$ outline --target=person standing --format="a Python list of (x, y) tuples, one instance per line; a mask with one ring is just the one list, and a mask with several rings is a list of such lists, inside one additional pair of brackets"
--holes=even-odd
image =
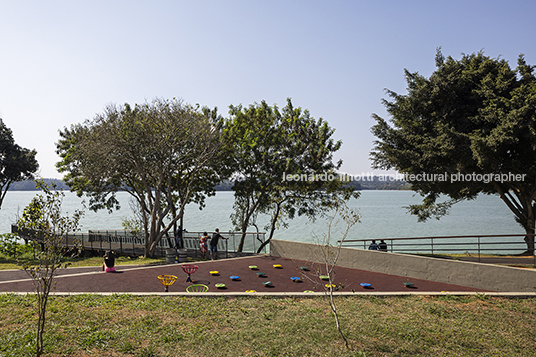
[(205, 259), (205, 254), (208, 252), (208, 248), (207, 243), (209, 237), (208, 236), (207, 232), (204, 232), (202, 236), (200, 238), (200, 250), (202, 258)]
[(176, 240), (176, 249), (181, 249), (183, 248), (183, 244), (182, 240), (183, 230), (181, 225), (180, 224), (177, 230), (175, 238)]
[(212, 260), (216, 260), (217, 258), (217, 253), (218, 251), (217, 246), (219, 239), (229, 239), (220, 235), (219, 230), (220, 229), (216, 228), (214, 234), (213, 232), (212, 238), (210, 244), (210, 255)]
[(378, 250), (378, 245), (375, 240), (372, 240), (371, 244), (370, 244), (368, 249), (371, 250)]

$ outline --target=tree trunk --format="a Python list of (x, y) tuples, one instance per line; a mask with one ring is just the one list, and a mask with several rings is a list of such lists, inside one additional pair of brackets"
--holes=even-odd
[(152, 247), (151, 240), (148, 238), (151, 236), (147, 235), (146, 236), (144, 249), (145, 251), (145, 257), (148, 258), (153, 258), (154, 256), (154, 248), (151, 252), (151, 245)]
[(242, 222), (242, 233), (240, 241), (237, 250), (237, 252), (242, 252), (245, 240), (247, 230), (251, 217), (255, 211), (255, 210), (258, 205), (258, 203), (256, 203), (252, 208), (248, 209), (244, 218)]
[(237, 252), (242, 252), (245, 240), (250, 215), (248, 215), (248, 218), (243, 222), (242, 227), (242, 233), (239, 244), (237, 248)]
[(269, 236), (260, 246), (257, 251), (258, 254), (260, 254), (262, 250), (270, 241), (273, 237), (275, 230), (277, 222), (281, 210), (281, 206), (282, 202), (276, 204), (276, 210), (273, 215), (272, 217), (271, 224), (271, 228)]
[(256, 253), (259, 254), (261, 253), (265, 246), (269, 244), (272, 237), (272, 235), (270, 235), (268, 239), (261, 243), (260, 247), (258, 248)]
[(533, 205), (532, 207), (532, 197), (527, 200), (525, 204), (526, 208), (525, 207), (526, 215), (526, 221), (524, 227), (526, 234), (527, 234), (524, 239), (527, 245), (527, 254), (534, 255), (535, 253), (534, 249), (535, 247), (535, 237), (534, 237), (536, 222), (536, 218)]
[[(531, 255), (535, 255), (535, 235), (534, 237), (535, 232), (534, 225), (534, 220), (531, 225), (531, 223), (530, 222), (528, 227), (525, 227), (526, 234), (527, 234), (524, 239), (527, 245), (527, 253)], [(532, 228), (529, 226), (532, 225)]]
[(527, 245), (527, 249), (526, 253), (529, 254), (534, 255), (535, 242), (534, 238), (536, 219), (535, 212), (535, 208), (532, 204), (535, 194), (533, 193), (527, 194), (523, 194), (519, 191), (513, 191), (515, 196), (511, 194), (508, 190), (497, 183), (493, 183), (495, 188), (499, 194), (501, 199), (505, 202), (507, 206), (514, 214), (518, 223), (525, 229), (526, 235), (524, 239)]
[(146, 242), (145, 248), (146, 250), (146, 257), (152, 258), (156, 258), (156, 254), (155, 254), (158, 244), (162, 238), (163, 237), (163, 233), (158, 230), (159, 231), (152, 231), (151, 234)]

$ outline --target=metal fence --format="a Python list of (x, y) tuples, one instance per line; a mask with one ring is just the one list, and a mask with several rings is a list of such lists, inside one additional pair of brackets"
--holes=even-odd
[[(80, 246), (84, 249), (89, 250), (104, 251), (111, 250), (120, 254), (136, 256), (140, 256), (145, 254), (145, 239), (140, 235), (127, 230), (91, 230), (86, 233), (76, 233), (68, 234), (65, 238), (64, 244), (67, 246)], [(222, 236), (229, 239), (218, 240), (218, 251), (226, 255), (231, 252), (236, 252), (242, 233), (230, 231), (227, 233), (220, 232)], [(256, 253), (258, 249), (265, 239), (265, 232), (247, 232), (245, 238), (242, 252), (247, 253)], [(182, 246), (180, 247), (191, 251), (196, 257), (200, 249), (199, 243), (203, 232), (183, 232)], [(158, 243), (155, 251), (155, 255), (160, 256), (166, 256), (165, 250), (172, 248), (177, 248), (176, 244), (176, 240), (174, 236), (164, 236)], [(19, 230), (16, 225), (12, 225), (12, 233), (18, 234), (22, 238), (39, 240), (33, 232)], [(267, 252), (267, 245), (262, 250), (263, 254)], [(210, 244), (212, 234), (209, 234), (208, 244)]]
[[(524, 239), (527, 236), (534, 236), (534, 234), (511, 234), (509, 235), (480, 235), (458, 236), (447, 236), (396, 238), (386, 238), (382, 240), (387, 244), (387, 252), (405, 253), (438, 254), (462, 254), (466, 253), (478, 255), (479, 259), (481, 254), (509, 254), (511, 255), (523, 253), (527, 250), (527, 245)], [(345, 240), (341, 246), (369, 249), (373, 239), (367, 239)], [(380, 239), (374, 239), (376, 243), (380, 243)]]
[[(87, 233), (78, 233), (69, 235), (68, 242), (71, 245), (75, 239), (82, 243), (83, 249), (98, 250), (112, 250), (117, 253), (138, 256), (144, 255), (145, 249), (145, 238), (129, 231), (123, 230), (94, 230)], [(182, 243), (180, 247), (176, 247), (176, 236), (164, 236), (158, 243), (155, 252), (156, 256), (165, 256), (165, 251), (171, 248), (183, 248), (192, 251), (196, 257), (200, 249), (199, 243), (203, 232), (183, 232)], [(242, 232), (230, 232), (221, 234), (229, 240), (222, 239), (218, 243), (218, 251), (228, 256), (228, 252), (236, 252)], [(265, 238), (265, 233), (254, 233), (248, 232), (246, 235), (242, 252), (249, 253), (255, 253)], [(209, 233), (208, 245), (212, 237)], [(265, 254), (266, 247), (262, 250)]]

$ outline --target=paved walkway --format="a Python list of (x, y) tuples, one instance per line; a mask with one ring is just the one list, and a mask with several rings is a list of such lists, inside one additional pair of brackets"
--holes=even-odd
[[(325, 267), (298, 260), (262, 255), (213, 261), (195, 262), (199, 269), (191, 275), (193, 282), (208, 285), (209, 292), (220, 293), (245, 292), (249, 290), (271, 293), (292, 293), (308, 291), (323, 292), (326, 282), (318, 277), (325, 274)], [(55, 292), (62, 293), (163, 293), (164, 289), (157, 277), (163, 274), (174, 275), (179, 278), (169, 289), (170, 293), (184, 293), (190, 283), (186, 281), (187, 275), (182, 269), (180, 263), (154, 266), (117, 266), (118, 273), (103, 273), (99, 267), (70, 268), (58, 270)], [(374, 273), (361, 270), (336, 267), (333, 281), (340, 292), (364, 292), (368, 293), (403, 292), (484, 292), (484, 290), (417, 279), (409, 279), (402, 276)], [(0, 271), (0, 292), (34, 292), (32, 282), (24, 271), (12, 270), (8, 271)], [(219, 289), (214, 286), (218, 283), (226, 284), (224, 289)], [(368, 283), (372, 285), (368, 288), (363, 288), (359, 283)], [(410, 282), (414, 284), (411, 288), (405, 287), (404, 282)], [(293, 282), (290, 277), (300, 277), (300, 282)], [(258, 277), (257, 272), (264, 272), (266, 277)], [(262, 284), (266, 281), (272, 281), (271, 287)], [(238, 276), (238, 280), (231, 280), (229, 276)], [(218, 271), (218, 275), (212, 275), (210, 271)], [(258, 266), (254, 271), (249, 266)], [(278, 263), (281, 268), (274, 268)], [(308, 267), (305, 272), (301, 267)]]
[(512, 266), (527, 266), (536, 265), (536, 257), (527, 255), (525, 256), (484, 256), (479, 258), (478, 256), (471, 256), (461, 257), (457, 260), (465, 261), (485, 263), (486, 264), (505, 265)]

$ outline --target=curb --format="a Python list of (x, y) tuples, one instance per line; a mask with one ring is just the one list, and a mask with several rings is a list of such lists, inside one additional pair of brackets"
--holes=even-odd
[[(328, 296), (329, 294), (325, 292), (303, 293), (305, 292), (277, 292), (271, 293), (257, 292), (253, 293), (241, 292), (214, 292), (198, 293), (176, 292), (161, 293), (155, 292), (140, 292), (136, 293), (114, 292), (97, 293), (77, 292), (51, 292), (50, 296), (67, 296), (86, 295), (105, 296), (122, 295), (145, 296), (160, 296), (164, 297), (173, 296), (184, 296), (205, 298), (226, 297), (300, 297), (304, 298), (309, 297), (317, 297)], [(347, 296), (362, 297), (387, 297), (410, 296), (472, 296), (514, 298), (536, 298), (536, 293), (528, 292), (446, 292), (381, 292), (377, 293), (365, 292), (334, 292), (333, 296), (349, 297)], [(0, 295), (35, 295), (35, 292), (0, 292)]]

